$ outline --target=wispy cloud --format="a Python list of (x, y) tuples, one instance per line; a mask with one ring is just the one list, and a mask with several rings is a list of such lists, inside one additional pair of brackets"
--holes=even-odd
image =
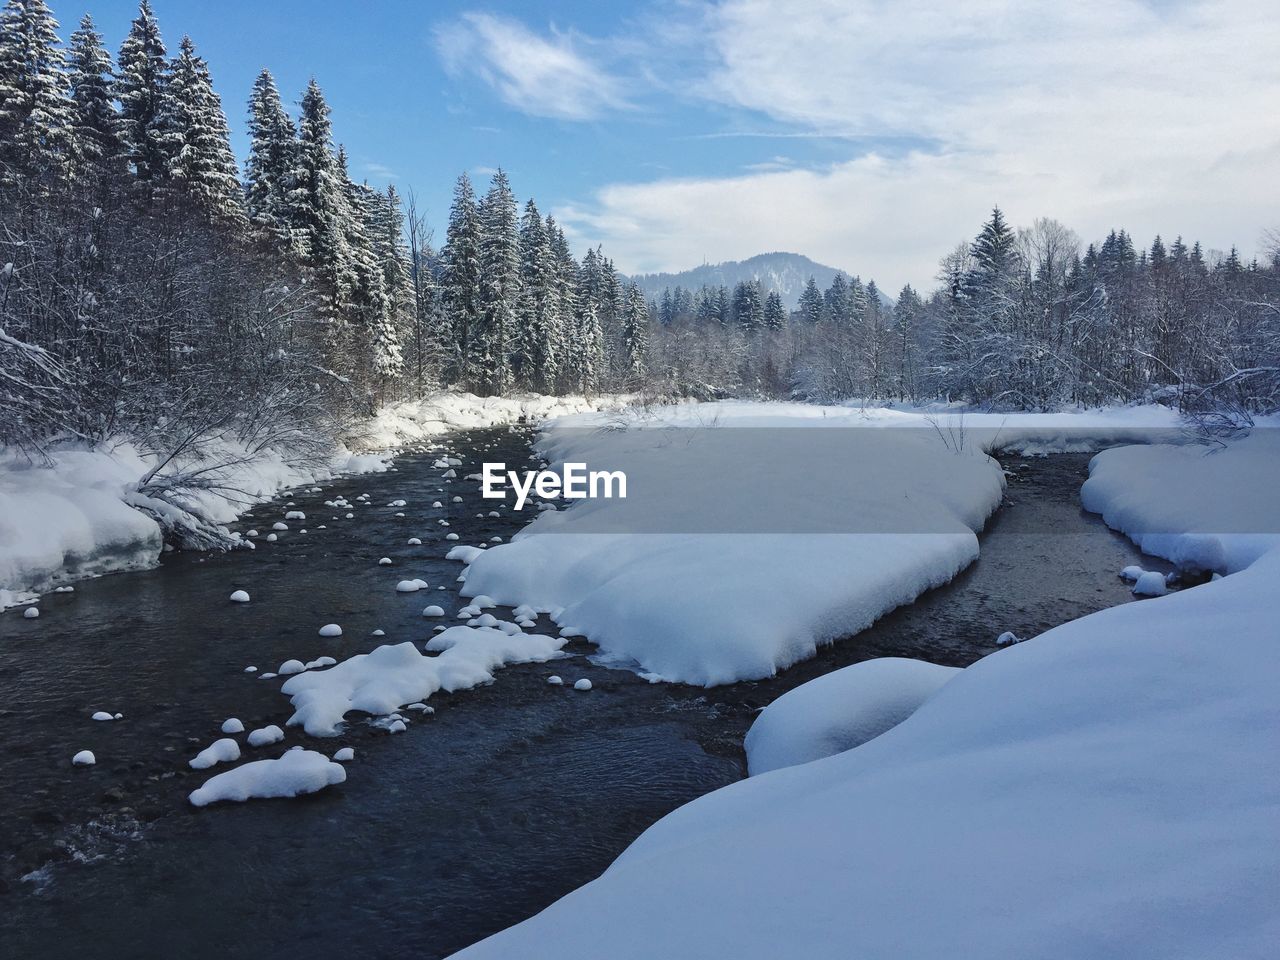
[(996, 201), (1021, 223), (1043, 214), (1061, 219), (1092, 239), (1114, 226), (1126, 226), (1139, 238), (1181, 230), (1212, 245), (1252, 244), (1261, 228), (1280, 221), (1280, 181), (1273, 174), (1280, 138), (1263, 105), (1280, 101), (1280, 7), (1247, 0), (1185, 0), (1172, 4), (1127, 0), (993, 0), (944, 8), (924, 0), (812, 0), (802, 5), (777, 0), (728, 0), (702, 15), (713, 58), (687, 87), (718, 106), (769, 121), (759, 133), (849, 139), (845, 158), (820, 169), (753, 169), (718, 177), (668, 179), (603, 187), (589, 202), (560, 211), (561, 220), (591, 242), (602, 241), (625, 270), (683, 267), (709, 253), (729, 259), (775, 248), (793, 248), (890, 284), (929, 282), (938, 254), (973, 231)]
[(398, 175), (392, 169), (381, 163), (374, 161), (368, 161), (361, 164), (361, 169), (367, 176), (377, 179), (389, 181), (397, 179)]
[(620, 82), (580, 49), (590, 43), (576, 34), (557, 31), (554, 26), (546, 36), (536, 33), (517, 20), (485, 13), (467, 13), (455, 20), (435, 28), (435, 44), (446, 70), (454, 77), (473, 76), (483, 81), (511, 107), (534, 116), (577, 121), (595, 119), (608, 111), (628, 108), (629, 102), (622, 92)]

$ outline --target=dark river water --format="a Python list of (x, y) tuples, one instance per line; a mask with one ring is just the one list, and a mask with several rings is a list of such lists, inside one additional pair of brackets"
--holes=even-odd
[[(258, 680), (245, 665), (273, 671), (286, 658), (346, 657), (385, 642), (428, 639), (433, 622), (419, 616), (426, 603), (440, 603), (450, 617), (464, 602), (456, 592), (459, 563), (443, 560), (450, 530), (465, 544), (513, 534), (522, 521), (490, 517), (474, 483), (440, 481), (435, 449), (402, 455), (391, 472), (345, 480), (258, 507), (239, 527), (266, 530), (290, 508), (308, 513), (279, 542), (224, 555), (169, 554), (159, 569), (82, 582), (72, 594), (46, 595), (39, 620), (0, 615), (0, 956), (54, 958), (441, 957), (530, 915), (598, 874), (647, 826), (680, 804), (745, 775), (742, 739), (758, 708), (805, 680), (852, 662), (891, 654), (962, 666), (995, 651), (994, 638), (1006, 628), (1026, 638), (1065, 621), (1132, 599), (1116, 572), (1131, 562), (1164, 569), (1078, 507), (1087, 455), (1004, 461), (1013, 471), (1005, 503), (983, 534), (981, 559), (958, 579), (775, 679), (711, 689), (655, 684), (590, 663), (591, 645), (575, 640), (566, 660), (505, 668), (491, 686), (431, 698), (435, 711), (395, 737), (356, 719), (341, 738), (316, 741), (290, 729), (285, 745), (356, 749), (346, 783), (311, 797), (190, 808), (185, 796), (215, 771), (190, 771), (185, 761), (218, 737), (222, 720), (238, 716), (248, 728), (285, 721), (292, 711), (276, 680)], [(457, 433), (442, 442), (470, 474), (485, 460), (524, 461), (530, 433), (503, 428)], [(371, 495), (349, 521), (322, 501)], [(95, 751), (97, 766), (73, 769), (69, 758), (82, 748)], [(419, 576), (429, 591), (397, 595), (395, 582)], [(344, 636), (320, 639), (317, 628), (339, 622)], [(121, 722), (92, 722), (99, 709), (125, 714)], [(446, 502), (450, 528), (437, 525), (436, 499)], [(249, 605), (227, 602), (237, 587), (252, 593)], [(589, 677), (596, 689), (579, 694), (568, 684)], [(545, 684), (552, 672), (566, 678), (563, 688)]]

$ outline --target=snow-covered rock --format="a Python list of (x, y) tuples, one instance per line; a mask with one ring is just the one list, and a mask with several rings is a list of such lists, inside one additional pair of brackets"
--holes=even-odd
[(386, 717), (408, 702), (425, 701), (438, 690), (454, 692), (492, 681), (494, 670), (509, 663), (542, 662), (557, 655), (564, 642), (558, 638), (532, 634), (509, 635), (496, 629), (455, 626), (433, 637), (425, 646), (439, 655), (427, 658), (411, 642), (380, 646), (368, 654), (358, 654), (324, 672), (300, 674), (287, 680), (280, 690), (291, 698), (295, 711), (288, 725), (301, 725), (309, 736), (336, 736), (347, 712), (356, 711)]
[(237, 718), (232, 717), (226, 719), (222, 724), (220, 729), (223, 733), (230, 734), (236, 734), (244, 732), (245, 728), (241, 720)]
[(324, 637), (335, 637), (343, 635), (341, 626), (335, 623), (331, 623), (322, 626), (318, 632), (319, 636)]
[(271, 724), (251, 731), (247, 738), (247, 742), (250, 747), (261, 747), (284, 741), (284, 733), (278, 725)]
[(425, 617), (441, 617), (445, 615), (445, 611), (441, 606), (432, 604), (424, 608), (422, 614)]
[(91, 719), (95, 721), (103, 722), (108, 721), (113, 721), (118, 718), (111, 713), (104, 711), (97, 711), (92, 714)]
[(585, 677), (575, 682), (573, 686), (574, 689), (580, 691), (589, 691), (593, 689), (593, 685), (591, 681)]
[(230, 601), (238, 603), (246, 603), (250, 602), (250, 596), (245, 590), (239, 589), (231, 593), (229, 597)]
[(40, 617), (40, 609), (35, 606), (29, 606), (22, 612), (25, 619), (34, 619)]
[(333, 754), (333, 760), (339, 762), (349, 762), (354, 759), (355, 753), (353, 747), (342, 747)]
[(290, 659), (282, 663), (277, 669), (277, 674), (283, 676), (291, 675), (302, 672), (307, 669), (306, 665), (301, 661), (296, 659)]
[(228, 738), (223, 738), (215, 741), (208, 747), (198, 753), (196, 757), (189, 761), (189, 766), (193, 769), (206, 769), (222, 762), (231, 762), (240, 759), (240, 749), (238, 744), (235, 740)]
[(744, 741), (750, 776), (793, 765), (805, 763), (858, 747), (902, 722), (960, 671), (956, 668), (903, 658), (881, 658), (856, 663), (811, 680), (782, 695), (759, 713)]
[(292, 797), (315, 792), (346, 781), (346, 771), (341, 765), (330, 760), (322, 754), (307, 750), (288, 750), (279, 758), (254, 761), (217, 775), (189, 795), (189, 800), (194, 806), (201, 807), (220, 801), (243, 801), (254, 798)]
[(78, 766), (90, 766), (96, 764), (96, 758), (94, 752), (87, 750), (81, 750), (72, 757), (72, 764)]

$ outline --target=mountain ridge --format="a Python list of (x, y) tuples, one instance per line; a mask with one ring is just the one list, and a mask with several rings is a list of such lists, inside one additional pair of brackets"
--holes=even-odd
[(683, 287), (694, 291), (705, 285), (733, 287), (743, 280), (759, 280), (766, 293), (777, 291), (787, 309), (794, 309), (809, 277), (813, 276), (819, 288), (825, 290), (838, 272), (852, 277), (852, 272), (819, 263), (802, 254), (783, 251), (773, 251), (755, 255), (744, 260), (702, 265), (679, 272), (661, 272), (630, 275), (629, 279), (638, 285), (648, 299), (660, 296), (664, 288)]

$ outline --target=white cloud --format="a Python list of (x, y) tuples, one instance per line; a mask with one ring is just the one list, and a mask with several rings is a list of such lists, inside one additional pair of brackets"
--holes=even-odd
[(585, 42), (574, 35), (552, 31), (549, 37), (539, 36), (516, 20), (483, 13), (466, 13), (455, 21), (436, 27), (435, 43), (447, 71), (453, 76), (476, 75), (495, 91), (509, 106), (534, 116), (568, 120), (587, 120), (628, 106), (616, 80), (577, 48)]
[(910, 137), (938, 144), (936, 152), (856, 156), (820, 170), (757, 171), (724, 178), (670, 180), (605, 187), (590, 202), (558, 213), (567, 226), (604, 244), (623, 269), (670, 269), (774, 249), (794, 249), (896, 286), (905, 281), (928, 286), (938, 256), (976, 228), (996, 201), (1023, 224), (1040, 215), (1058, 217), (1090, 239), (1122, 225), (1140, 240), (1179, 231), (1219, 247), (1236, 241), (1249, 252), (1262, 228), (1280, 223), (1280, 132), (1273, 121), (1280, 92), (1280, 6), (1235, 0), (1193, 0), (1155, 5), (1130, 0), (939, 3), (814, 0), (803, 5), (766, 0), (729, 0), (708, 19), (716, 61), (698, 88), (711, 99), (781, 123), (797, 133), (854, 138)]

